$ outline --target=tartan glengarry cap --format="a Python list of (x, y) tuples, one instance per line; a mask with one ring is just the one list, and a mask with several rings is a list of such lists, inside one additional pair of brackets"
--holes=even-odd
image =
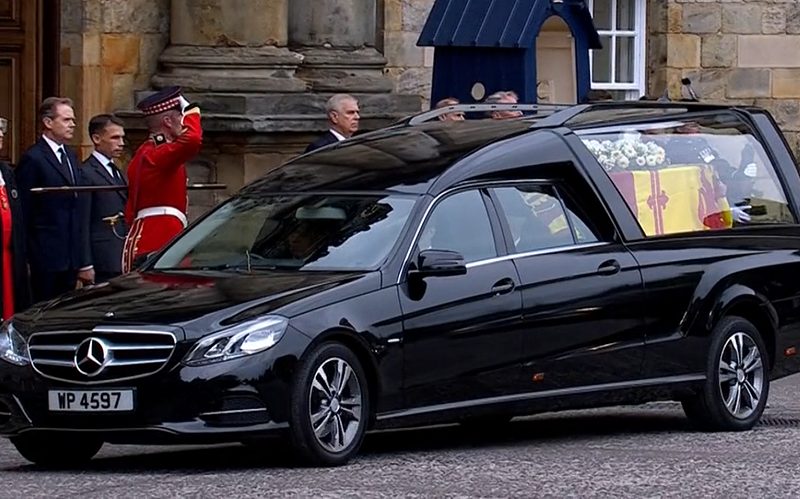
[(161, 113), (180, 106), (181, 87), (177, 86), (172, 86), (161, 90), (143, 99), (137, 106), (140, 111), (145, 115), (152, 115)]

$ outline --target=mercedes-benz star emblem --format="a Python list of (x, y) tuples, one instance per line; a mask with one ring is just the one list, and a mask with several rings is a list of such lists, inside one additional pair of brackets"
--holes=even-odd
[(81, 342), (76, 349), (74, 357), (74, 364), (77, 370), (82, 374), (88, 377), (93, 377), (100, 374), (110, 359), (109, 350), (108, 346), (101, 340), (97, 338), (91, 337)]

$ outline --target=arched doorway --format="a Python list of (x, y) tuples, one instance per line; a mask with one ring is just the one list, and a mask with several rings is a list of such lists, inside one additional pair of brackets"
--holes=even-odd
[(576, 77), (575, 41), (568, 25), (559, 16), (552, 16), (546, 20), (536, 40), (537, 84), (538, 103), (562, 103), (571, 104), (577, 101)]

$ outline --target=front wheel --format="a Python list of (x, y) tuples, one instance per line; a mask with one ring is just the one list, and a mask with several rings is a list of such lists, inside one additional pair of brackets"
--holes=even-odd
[(760, 418), (764, 410), (769, 392), (768, 361), (765, 345), (761, 335), (755, 326), (743, 317), (725, 317), (714, 329), (707, 362), (706, 381), (702, 391), (690, 399), (683, 401), (684, 410), (691, 421), (704, 429), (712, 431), (738, 431), (751, 429)]
[(338, 343), (326, 343), (317, 347), (307, 355), (298, 371), (292, 392), (290, 414), (290, 438), (297, 455), (306, 464), (324, 466), (336, 466), (346, 464), (359, 450), (367, 428), (370, 411), (368, 387), (364, 371), (358, 359), (352, 351)]
[(99, 452), (104, 442), (89, 435), (68, 433), (26, 433), (9, 439), (23, 457), (34, 464), (48, 467), (61, 468), (73, 468), (84, 464), (92, 459)]

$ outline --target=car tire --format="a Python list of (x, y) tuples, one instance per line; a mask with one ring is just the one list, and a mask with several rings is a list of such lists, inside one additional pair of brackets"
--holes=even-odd
[(751, 429), (759, 420), (764, 410), (769, 392), (768, 354), (762, 336), (754, 325), (742, 317), (730, 316), (722, 319), (714, 328), (709, 349), (706, 370), (706, 381), (701, 391), (692, 398), (682, 401), (683, 408), (690, 421), (702, 429), (709, 431), (741, 431)]
[(356, 355), (346, 347), (338, 343), (325, 343), (316, 347), (302, 360), (292, 389), (289, 428), (290, 441), (297, 457), (302, 464), (314, 466), (339, 466), (347, 463), (358, 451), (363, 441), (370, 417), (370, 405), (367, 381), (364, 371)]
[(24, 458), (33, 463), (41, 466), (57, 468), (73, 468), (84, 464), (91, 460), (99, 451), (103, 445), (103, 441), (84, 434), (62, 433), (28, 433), (13, 437), (10, 440), (17, 450)]

